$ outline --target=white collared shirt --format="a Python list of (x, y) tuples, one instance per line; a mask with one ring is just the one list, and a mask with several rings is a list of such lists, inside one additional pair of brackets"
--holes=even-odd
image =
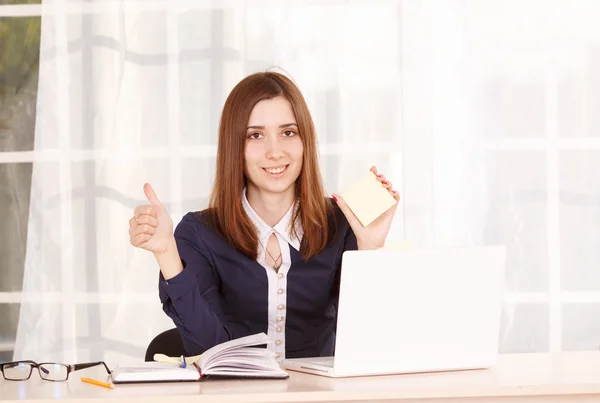
[[(257, 229), (259, 242), (257, 260), (265, 269), (268, 281), (268, 335), (274, 343), (266, 346), (277, 354), (277, 360), (282, 361), (285, 357), (285, 339), (287, 274), (291, 266), (291, 261), (289, 245), (299, 251), (303, 232), (300, 222), (296, 223), (296, 228), (299, 238), (290, 233), (295, 204), (294, 203), (279, 222), (273, 228), (265, 223), (250, 205), (246, 196), (246, 189), (244, 189), (242, 200), (243, 208)], [(276, 271), (266, 263), (266, 247), (271, 234), (275, 234), (281, 251), (282, 263), (277, 273)]]

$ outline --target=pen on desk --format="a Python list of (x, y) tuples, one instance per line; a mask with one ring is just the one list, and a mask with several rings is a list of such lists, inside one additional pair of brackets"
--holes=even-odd
[(113, 385), (108, 383), (95, 380), (90, 378), (82, 377), (81, 380), (82, 382), (87, 383), (112, 389), (113, 387)]
[(187, 366), (186, 360), (184, 355), (182, 355), (181, 358), (181, 362), (180, 367), (182, 368), (186, 368)]

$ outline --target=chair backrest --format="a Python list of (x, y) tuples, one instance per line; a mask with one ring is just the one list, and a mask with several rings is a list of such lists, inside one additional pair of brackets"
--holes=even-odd
[(156, 336), (150, 343), (146, 351), (145, 357), (145, 361), (153, 361), (154, 354), (161, 353), (173, 357), (178, 357), (182, 355), (187, 355), (180, 335), (176, 327), (174, 328), (163, 332)]

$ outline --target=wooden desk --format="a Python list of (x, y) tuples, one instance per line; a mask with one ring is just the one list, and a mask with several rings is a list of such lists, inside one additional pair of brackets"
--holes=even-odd
[(576, 353), (501, 355), (498, 364), (494, 369), (422, 374), (335, 379), (294, 372), (290, 372), (291, 377), (286, 380), (216, 380), (196, 383), (117, 385), (113, 390), (82, 383), (79, 378), (83, 375), (103, 379), (102, 371), (95, 368), (71, 374), (72, 379), (63, 383), (44, 382), (34, 373), (29, 381), (19, 382), (0, 380), (0, 403), (30, 400), (37, 402), (49, 402), (55, 399), (66, 399), (70, 401), (101, 402), (164, 402), (166, 398), (172, 403), (237, 402), (300, 402), (369, 401), (437, 403), (443, 402), (600, 402), (600, 352), (595, 352)]

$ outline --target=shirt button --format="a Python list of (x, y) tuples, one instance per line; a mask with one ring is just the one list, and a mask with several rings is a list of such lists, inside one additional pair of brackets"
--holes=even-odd
[(277, 318), (277, 322), (283, 322), (284, 318), (285, 317), (279, 316)]
[(275, 344), (278, 346), (281, 345), (281, 340), (276, 340)]
[(283, 273), (278, 273), (278, 278), (281, 279), (284, 277)]
[(278, 305), (278, 310), (283, 310), (284, 309), (284, 305), (283, 304), (279, 304), (281, 305)]
[(276, 329), (277, 332), (281, 332), (282, 331), (282, 327), (281, 326), (277, 326)]
[(283, 294), (284, 292), (284, 290), (283, 289), (279, 289), (278, 292), (278, 294)]

